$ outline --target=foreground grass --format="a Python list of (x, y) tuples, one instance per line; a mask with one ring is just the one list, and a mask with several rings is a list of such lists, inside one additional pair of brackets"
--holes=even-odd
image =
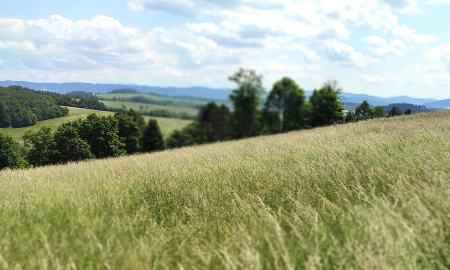
[[(14, 138), (14, 139), (22, 144), (23, 142), (23, 136), (27, 130), (37, 131), (43, 127), (51, 127), (54, 131), (58, 127), (63, 123), (73, 121), (80, 118), (86, 118), (90, 114), (94, 113), (100, 116), (114, 115), (114, 112), (93, 110), (73, 107), (66, 107), (69, 108), (69, 114), (68, 116), (51, 119), (37, 122), (37, 124), (33, 126), (20, 128), (0, 128), (0, 133), (8, 135)], [(181, 129), (193, 121), (178, 119), (156, 117), (152, 117), (144, 116), (145, 121), (148, 122), (149, 119), (156, 119), (163, 135), (167, 137), (176, 129)]]
[(0, 268), (137, 269), (405, 269), (448, 269), (450, 265), (450, 139), (450, 111), (362, 122), (292, 133), (169, 151), (152, 154), (25, 170), (0, 172)]

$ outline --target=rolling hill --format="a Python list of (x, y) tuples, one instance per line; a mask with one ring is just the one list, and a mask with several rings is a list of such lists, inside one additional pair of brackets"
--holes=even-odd
[(166, 151), (157, 153), (14, 171), (0, 170), (0, 268), (155, 269), (448, 269), (450, 265), (449, 197), (450, 191), (450, 140), (450, 110), (431, 113), (380, 119), (236, 141)]
[(447, 99), (443, 100), (437, 101), (426, 103), (423, 105), (429, 108), (441, 108), (450, 109), (450, 99)]
[[(141, 93), (150, 93), (172, 97), (191, 97), (209, 100), (223, 101), (227, 101), (232, 89), (216, 89), (204, 87), (160, 87), (136, 85), (110, 84), (73, 83), (36, 83), (21, 81), (0, 81), (0, 86), (19, 85), (33, 89), (40, 90), (47, 90), (61, 93), (65, 93), (73, 91), (82, 91), (105, 94), (114, 90), (122, 89), (135, 90)], [(355, 103), (361, 104), (366, 99), (372, 106), (385, 106), (394, 103), (408, 103), (422, 105), (426, 103), (435, 102), (435, 99), (426, 99), (403, 96), (385, 98), (367, 95), (347, 93), (345, 91), (342, 96), (344, 102)], [(305, 91), (307, 96), (311, 95), (313, 91)]]

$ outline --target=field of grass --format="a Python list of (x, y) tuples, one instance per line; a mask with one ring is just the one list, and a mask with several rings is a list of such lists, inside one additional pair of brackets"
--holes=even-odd
[[(104, 116), (113, 115), (113, 112), (92, 110), (72, 107), (68, 107), (69, 109), (69, 114), (68, 116), (37, 122), (38, 123), (34, 126), (19, 128), (0, 128), (0, 133), (8, 135), (14, 138), (17, 142), (23, 143), (22, 137), (27, 130), (31, 130), (38, 131), (42, 127), (46, 126), (51, 128), (54, 130), (63, 123), (73, 121), (79, 118), (86, 118), (90, 114), (95, 113), (100, 116)], [(148, 123), (149, 118), (156, 119), (163, 135), (167, 137), (172, 132), (177, 129), (181, 129), (188, 124), (192, 122), (187, 120), (168, 118), (164, 118), (143, 116)]]
[(0, 268), (129, 269), (450, 269), (450, 110), (432, 113), (374, 120), (264, 137), (180, 149), (150, 154), (15, 171), (5, 170), (0, 172)]
[(108, 100), (112, 101), (114, 97), (119, 98), (125, 101), (129, 101), (132, 98), (139, 97), (143, 97), (152, 103), (154, 101), (159, 102), (169, 102), (171, 106), (181, 107), (185, 107), (198, 108), (207, 104), (209, 101), (201, 99), (188, 98), (172, 97), (167, 97), (148, 94), (131, 94), (111, 93), (109, 94), (97, 94), (96, 96), (102, 100)]
[(126, 109), (132, 109), (139, 112), (143, 113), (148, 112), (154, 110), (167, 110), (171, 112), (178, 113), (185, 113), (192, 116), (197, 116), (200, 109), (186, 107), (168, 106), (161, 105), (157, 105), (145, 103), (125, 101), (109, 101), (101, 100), (107, 107), (121, 109), (122, 109), (124, 105)]

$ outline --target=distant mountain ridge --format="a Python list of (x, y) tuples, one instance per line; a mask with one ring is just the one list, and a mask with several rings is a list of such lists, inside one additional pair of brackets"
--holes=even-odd
[(446, 99), (444, 100), (436, 101), (428, 103), (422, 104), (425, 106), (429, 108), (450, 108), (450, 99)]
[[(22, 81), (0, 81), (0, 86), (20, 85), (26, 87), (37, 90), (46, 90), (61, 93), (65, 93), (75, 91), (83, 91), (95, 93), (107, 93), (119, 89), (134, 89), (142, 93), (150, 93), (174, 97), (190, 97), (197, 98), (220, 101), (224, 101), (228, 100), (231, 89), (218, 89), (203, 87), (158, 87), (138, 85), (112, 84), (75, 83), (37, 83)], [(343, 92), (341, 96), (344, 102), (349, 103), (362, 103), (365, 99), (370, 104), (374, 106), (386, 106), (395, 103), (408, 103), (418, 105), (424, 105), (429, 108), (446, 107), (450, 107), (450, 99), (439, 101), (435, 99), (430, 99), (416, 98), (405, 96), (390, 97), (386, 98), (373, 96), (362, 94), (356, 94)], [(308, 97), (312, 95), (313, 91), (304, 91)]]
[(119, 89), (134, 89), (142, 93), (151, 93), (174, 97), (196, 97), (204, 99), (216, 100), (223, 101), (228, 100), (228, 97), (231, 92), (231, 89), (218, 89), (203, 87), (158, 87), (138, 85), (112, 84), (75, 83), (37, 83), (22, 81), (0, 81), (0, 86), (6, 87), (12, 85), (18, 85), (32, 89), (39, 90), (45, 90), (60, 93), (66, 93), (74, 91), (83, 91), (95, 93), (107, 93)]

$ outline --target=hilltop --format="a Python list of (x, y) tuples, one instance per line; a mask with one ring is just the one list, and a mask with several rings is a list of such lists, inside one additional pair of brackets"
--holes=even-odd
[(449, 222), (450, 162), (450, 111), (380, 119), (289, 133), (140, 155), (15, 171), (1, 170), (0, 211), (0, 268), (111, 268), (146, 269), (150, 268), (221, 269), (304, 269), (333, 268), (390, 269), (445, 269), (450, 267), (450, 232), (446, 226)]

